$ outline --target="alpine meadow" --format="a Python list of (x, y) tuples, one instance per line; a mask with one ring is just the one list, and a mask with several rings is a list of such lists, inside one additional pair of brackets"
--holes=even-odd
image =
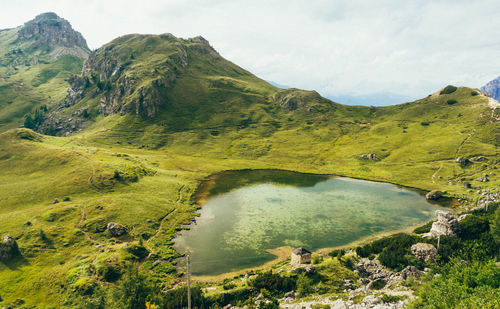
[[(0, 308), (303, 308), (500, 308), (500, 103), (495, 100), (499, 83), (490, 82), (485, 88), (445, 85), (417, 101), (387, 106), (353, 106), (334, 102), (309, 89), (279, 88), (222, 57), (214, 46), (201, 36), (185, 39), (169, 34), (125, 34), (92, 51), (68, 21), (54, 13), (43, 13), (20, 26), (0, 31)], [(263, 184), (276, 186), (276, 191), (294, 187), (301, 194), (331, 179), (355, 179), (350, 185), (394, 192), (398, 202), (389, 211), (389, 201), (376, 200), (382, 214), (367, 214), (371, 193), (363, 201), (344, 187), (334, 204), (359, 210), (365, 215), (360, 234), (354, 224), (359, 216), (348, 217), (348, 211), (317, 214), (288, 230), (303, 229), (300, 239), (251, 251), (267, 257), (266, 262), (216, 273), (190, 274), (188, 255), (210, 270), (210, 257), (196, 255), (196, 248), (184, 251), (177, 246), (195, 227), (213, 219), (202, 211), (209, 200)], [(222, 221), (231, 225), (232, 233), (220, 233), (220, 240), (226, 245), (230, 236), (238, 237), (238, 246), (248, 239), (284, 238), (283, 218), (266, 217), (278, 213), (289, 221), (298, 220), (277, 197), (265, 207), (286, 207), (283, 212), (270, 212), (266, 216), (236, 207), (237, 199), (231, 201), (233, 214)], [(340, 246), (335, 239), (320, 240), (314, 231), (323, 229), (318, 220), (332, 220), (350, 218), (341, 233), (353, 236)], [(427, 211), (412, 218), (407, 212), (405, 198), (412, 198)], [(377, 216), (386, 217), (399, 210), (403, 226), (377, 222)], [(297, 211), (311, 212), (313, 202), (301, 201)], [(307, 237), (326, 245), (296, 250), (309, 244)], [(338, 182), (326, 191), (342, 190)], [(309, 252), (309, 260), (294, 261)], [(324, 206), (330, 196), (316, 203)]]

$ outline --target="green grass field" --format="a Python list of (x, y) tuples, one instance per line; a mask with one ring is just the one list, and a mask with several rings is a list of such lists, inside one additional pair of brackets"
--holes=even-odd
[[(486, 184), (476, 180), (485, 173), (498, 174), (500, 135), (498, 113), (490, 108), (486, 96), (472, 95), (473, 89), (462, 87), (450, 94), (435, 94), (412, 103), (378, 108), (345, 106), (328, 101), (315, 93), (298, 90), (279, 90), (195, 43), (186, 43), (188, 64), (176, 77), (175, 84), (166, 90), (158, 111), (154, 117), (131, 113), (104, 116), (97, 112), (99, 100), (89, 94), (75, 106), (58, 111), (55, 106), (66, 96), (67, 76), (78, 71), (81, 62), (63, 58), (50, 63), (1, 67), (0, 92), (0, 194), (0, 235), (12, 234), (17, 240), (23, 256), (8, 263), (0, 263), (0, 295), (6, 303), (19, 299), (42, 308), (75, 307), (78, 295), (89, 293), (96, 284), (113, 289), (113, 284), (127, 261), (137, 261), (143, 271), (160, 280), (163, 286), (170, 287), (178, 282), (174, 259), (180, 255), (171, 248), (176, 232), (196, 218), (197, 205), (193, 195), (200, 182), (211, 174), (226, 170), (272, 168), (313, 173), (334, 174), (387, 182), (428, 190), (439, 189), (451, 196), (468, 198), (473, 203), (478, 196), (475, 189), (469, 193), (460, 181), (495, 191), (500, 187), (499, 177), (494, 174)], [(129, 40), (125, 46), (136, 52), (129, 73), (142, 82), (136, 87), (150, 87), (151, 81), (173, 67), (160, 65), (165, 60), (154, 55), (170, 55), (172, 45), (181, 41), (164, 43), (158, 37), (126, 36), (113, 41), (118, 56), (131, 51), (119, 48), (121, 40)], [(13, 129), (23, 123), (24, 115), (47, 103), (50, 113), (68, 116), (81, 107), (89, 107), (92, 112), (84, 130), (65, 137), (45, 136), (26, 129)], [(117, 238), (110, 237), (105, 228), (110, 221), (126, 225), (128, 234)], [(482, 156), (486, 159), (462, 167), (454, 161), (459, 156), (469, 157)], [(298, 104), (292, 109), (283, 108), (284, 97), (294, 98)], [(12, 41), (12, 31), (1, 31), (0, 41)], [(361, 154), (376, 154), (377, 160), (360, 159)], [(145, 258), (138, 251), (142, 246), (150, 252)], [(153, 71), (159, 65), (161, 73)]]

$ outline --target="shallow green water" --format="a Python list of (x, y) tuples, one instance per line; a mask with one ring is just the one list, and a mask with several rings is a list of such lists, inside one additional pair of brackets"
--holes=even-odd
[(336, 178), (278, 171), (242, 171), (225, 174), (216, 180), (210, 196), (200, 211), (200, 216), (188, 231), (184, 231), (175, 241), (175, 248), (181, 252), (190, 249), (192, 260), (192, 272), (196, 275), (214, 275), (260, 265), (274, 258), (266, 249), (288, 246), (296, 247), (303, 246), (311, 250), (344, 245), (368, 236), (400, 229), (428, 221), (439, 207), (431, 204), (419, 193), (390, 184), (365, 181), (346, 178)]

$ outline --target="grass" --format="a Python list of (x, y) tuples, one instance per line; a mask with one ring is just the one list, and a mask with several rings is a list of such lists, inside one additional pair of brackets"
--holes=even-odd
[[(81, 102), (57, 115), (69, 116), (77, 109), (88, 106), (91, 114), (85, 130), (67, 137), (42, 136), (25, 129), (13, 129), (32, 108), (47, 103), (51, 110), (66, 94), (66, 75), (76, 71), (78, 63), (69, 59), (27, 66), (1, 67), (0, 92), (0, 171), (0, 236), (9, 233), (16, 237), (23, 257), (8, 264), (0, 264), (0, 291), (5, 303), (23, 298), (28, 305), (76, 307), (74, 294), (95, 283), (113, 288), (104, 275), (107, 266), (119, 273), (132, 258), (128, 249), (143, 240), (143, 246), (154, 254), (141, 262), (141, 269), (157, 279), (166, 288), (178, 283), (174, 259), (180, 256), (171, 246), (178, 229), (196, 219), (195, 190), (206, 177), (225, 170), (275, 168), (309, 173), (334, 174), (387, 182), (428, 190), (440, 189), (458, 197), (465, 196), (473, 200), (479, 197), (475, 191), (469, 193), (459, 181), (466, 181), (486, 189), (498, 190), (500, 180), (495, 174), (486, 184), (476, 180), (484, 173), (499, 173), (499, 124), (493, 120), (485, 96), (470, 94), (476, 90), (461, 87), (447, 94), (438, 94), (407, 104), (378, 108), (342, 106), (321, 98), (311, 92), (296, 90), (281, 91), (211, 52), (207, 53), (199, 43), (161, 37), (132, 35), (120, 38), (105, 46), (116, 51), (118, 57), (127, 54), (133, 70), (125, 73), (137, 77), (146, 88), (158, 76), (173, 68), (160, 66), (158, 54), (177, 56), (174, 42), (184, 44), (189, 63), (176, 78), (175, 84), (165, 92), (165, 101), (154, 118), (134, 114), (102, 116), (97, 114), (99, 97), (85, 97)], [(326, 259), (319, 264), (332, 282), (339, 279), (332, 274), (345, 270), (334, 260)], [(111, 237), (104, 230), (109, 221), (126, 225), (128, 233), (118, 238)], [(482, 155), (488, 159), (462, 168), (455, 161), (457, 156), (473, 157)], [(283, 96), (299, 99), (296, 111), (287, 111), (279, 105)], [(0, 32), (0, 41), (12, 41), (15, 29)], [(360, 155), (374, 153), (380, 160), (361, 160)], [(6, 53), (6, 45), (0, 45), (0, 51)], [(114, 178), (116, 170), (124, 176)], [(447, 104), (448, 100), (457, 100), (454, 105)], [(162, 73), (153, 72), (157, 65)]]

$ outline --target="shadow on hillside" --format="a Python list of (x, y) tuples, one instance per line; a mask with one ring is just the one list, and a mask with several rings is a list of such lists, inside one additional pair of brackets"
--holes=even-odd
[(8, 261), (6, 261), (0, 262), (4, 265), (11, 270), (16, 270), (20, 268), (21, 266), (30, 265), (29, 261), (21, 255), (17, 255), (16, 257)]

